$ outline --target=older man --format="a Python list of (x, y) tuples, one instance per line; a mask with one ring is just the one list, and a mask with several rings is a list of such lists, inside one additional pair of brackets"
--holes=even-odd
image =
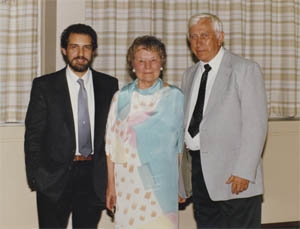
[(261, 223), (261, 206), (263, 190), (263, 182), (261, 162), (261, 158), (267, 131), (267, 105), (263, 77), (259, 65), (254, 62), (236, 55), (223, 48), (224, 34), (222, 27), (222, 23), (218, 17), (211, 14), (203, 13), (192, 16), (189, 21), (189, 40), (192, 53), (200, 60), (185, 71), (182, 84), (182, 88), (185, 95), (185, 123), (186, 127), (185, 138), (186, 145), (192, 158), (192, 181), (194, 213), (198, 228), (259, 228)]

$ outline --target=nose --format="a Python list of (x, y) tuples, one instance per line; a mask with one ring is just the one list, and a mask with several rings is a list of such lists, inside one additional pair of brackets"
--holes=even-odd
[(199, 46), (203, 44), (205, 40), (203, 38), (199, 37), (196, 41), (197, 46)]
[(79, 47), (78, 50), (78, 55), (80, 56), (84, 56), (84, 48), (83, 47)]
[(147, 69), (151, 68), (151, 61), (145, 61), (145, 68)]

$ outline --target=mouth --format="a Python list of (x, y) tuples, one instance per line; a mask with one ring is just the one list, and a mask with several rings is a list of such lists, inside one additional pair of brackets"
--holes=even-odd
[(89, 61), (85, 58), (81, 57), (78, 57), (73, 59), (79, 63), (84, 63)]

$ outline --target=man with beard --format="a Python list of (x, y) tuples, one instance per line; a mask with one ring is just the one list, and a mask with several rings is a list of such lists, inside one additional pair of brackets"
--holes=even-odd
[(107, 180), (106, 161), (104, 149), (104, 136), (108, 111), (113, 94), (118, 90), (118, 83), (117, 79), (103, 73), (97, 72), (90, 67), (97, 48), (97, 34), (90, 26), (82, 24), (74, 24), (65, 29), (61, 36), (61, 50), (67, 65), (63, 70), (34, 79), (32, 87), (30, 100), (25, 121), (25, 159), (28, 184), (31, 189), (37, 192), (37, 203), (39, 228), (66, 228), (71, 212), (73, 228), (96, 228), (101, 216), (101, 212), (105, 207), (105, 193)]

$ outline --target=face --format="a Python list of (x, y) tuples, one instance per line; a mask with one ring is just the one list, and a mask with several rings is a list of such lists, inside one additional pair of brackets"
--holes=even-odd
[(144, 49), (143, 47), (139, 47), (136, 52), (134, 58), (133, 65), (133, 69), (135, 69), (135, 72), (138, 79), (138, 84), (139, 88), (144, 89), (152, 86), (159, 77), (160, 75), (161, 61), (160, 57), (157, 52), (149, 50)]
[(222, 45), (224, 37), (224, 33), (223, 32), (219, 34), (219, 37), (217, 37), (216, 33), (210, 20), (205, 18), (204, 19), (200, 19), (198, 23), (190, 28), (189, 32), (191, 49), (195, 56), (200, 60), (204, 62), (208, 62), (216, 56), (218, 52)]
[(66, 58), (67, 62), (72, 70), (77, 76), (82, 77), (90, 66), (92, 61), (93, 52), (92, 47), (92, 41), (90, 36), (85, 34), (81, 34), (71, 33), (69, 37), (69, 41), (66, 49), (62, 48), (63, 53)]

